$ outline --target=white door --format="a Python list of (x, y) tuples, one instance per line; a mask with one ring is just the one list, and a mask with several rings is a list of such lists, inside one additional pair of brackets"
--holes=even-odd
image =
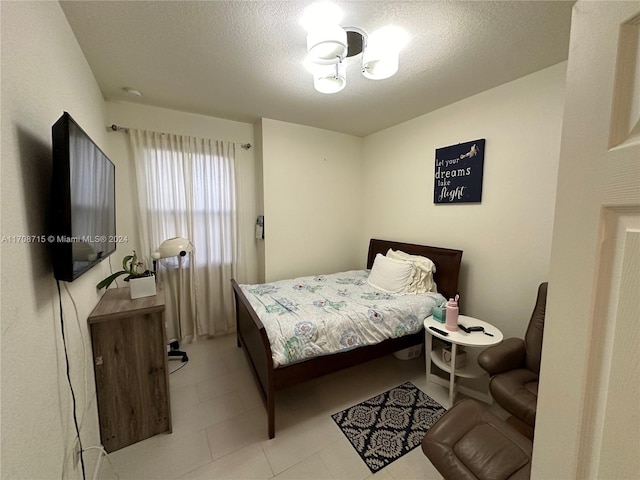
[(532, 479), (640, 479), (640, 34), (640, 2), (586, 1), (576, 3), (573, 11), (555, 217), (533, 460)]

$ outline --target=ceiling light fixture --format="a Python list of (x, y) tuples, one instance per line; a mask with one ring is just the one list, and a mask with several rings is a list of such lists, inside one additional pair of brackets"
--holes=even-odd
[(407, 44), (408, 37), (405, 31), (396, 27), (384, 27), (368, 36), (364, 30), (356, 27), (342, 27), (338, 24), (342, 18), (342, 13), (336, 5), (324, 2), (311, 5), (306, 9), (302, 19), (303, 24), (307, 30), (307, 46), (308, 56), (305, 63), (313, 75), (315, 89), (322, 93), (337, 93), (346, 87), (346, 70), (345, 59), (362, 54), (361, 74), (368, 79), (379, 80), (393, 76), (398, 70), (400, 50)]

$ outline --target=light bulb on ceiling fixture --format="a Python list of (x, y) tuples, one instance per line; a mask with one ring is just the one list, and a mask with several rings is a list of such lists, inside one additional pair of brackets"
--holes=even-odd
[(363, 53), (362, 73), (367, 79), (380, 80), (389, 78), (397, 73), (399, 64), (399, 53), (391, 49), (377, 48), (369, 48)]
[(392, 25), (388, 25), (377, 30), (371, 34), (373, 38), (385, 43), (399, 52), (408, 44), (409, 38), (407, 32), (402, 28)]
[(309, 32), (307, 38), (307, 47), (310, 57), (315, 63), (326, 64), (330, 64), (338, 62), (345, 57), (347, 50), (347, 32), (338, 25), (324, 25), (326, 26), (317, 27)]
[(343, 61), (332, 65), (315, 65), (313, 76), (314, 80), (314, 87), (319, 93), (330, 94), (337, 93), (344, 89), (346, 85), (346, 67)]
[(346, 55), (347, 49), (347, 33), (338, 25), (342, 17), (342, 12), (337, 5), (327, 2), (320, 2), (307, 7), (303, 15), (301, 22), (305, 27), (308, 32), (307, 39), (307, 48), (309, 56), (313, 62), (321, 64), (331, 64), (339, 62)]
[(307, 7), (304, 12), (300, 22), (307, 32), (308, 32), (324, 25), (337, 25), (342, 21), (343, 14), (340, 8), (335, 4), (328, 2), (318, 2)]
[(392, 27), (388, 26), (381, 29), (373, 33), (369, 37), (367, 47), (363, 53), (362, 70), (363, 75), (367, 78), (377, 80), (389, 78), (398, 72), (399, 58), (399, 51), (405, 46), (408, 41), (408, 36), (404, 30), (397, 27)]

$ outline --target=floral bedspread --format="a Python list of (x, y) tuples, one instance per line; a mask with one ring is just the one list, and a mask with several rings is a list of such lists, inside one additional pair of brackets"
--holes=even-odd
[(242, 290), (263, 323), (270, 341), (275, 367), (297, 362), (317, 356), (330, 354), (380, 342), (384, 340), (418, 332), (423, 326), (423, 319), (431, 314), (432, 307), (439, 305), (446, 299), (438, 293), (429, 293), (410, 295), (395, 295), (377, 291), (367, 283), (368, 270), (356, 270), (341, 273), (298, 278), (257, 285), (241, 285)]

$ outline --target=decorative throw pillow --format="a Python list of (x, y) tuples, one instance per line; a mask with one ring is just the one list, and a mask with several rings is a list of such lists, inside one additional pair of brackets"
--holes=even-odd
[(409, 262), (390, 258), (378, 253), (375, 258), (368, 280), (369, 285), (377, 289), (387, 293), (404, 294), (408, 292), (408, 288), (414, 276), (414, 266)]

